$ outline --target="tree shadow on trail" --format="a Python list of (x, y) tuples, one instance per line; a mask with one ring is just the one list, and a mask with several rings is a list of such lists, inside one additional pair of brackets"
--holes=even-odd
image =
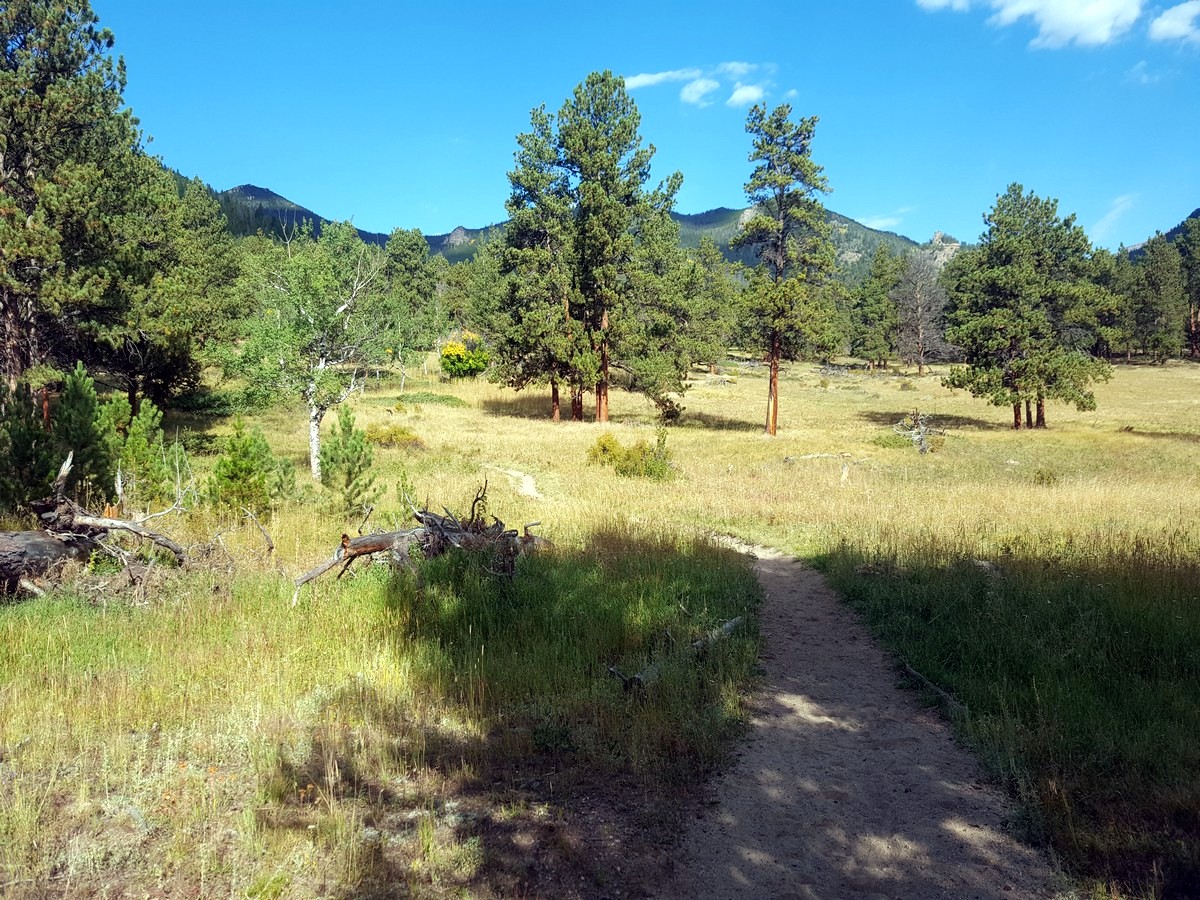
[[(949, 428), (967, 428), (983, 430), (1002, 430), (1010, 427), (995, 421), (966, 416), (950, 414), (931, 414), (930, 419), (935, 426)], [(864, 411), (857, 414), (859, 418), (880, 426), (892, 426), (900, 422), (912, 413), (913, 405), (896, 411)]]
[(692, 427), (726, 431), (763, 431), (763, 423), (757, 420), (753, 421), (730, 418), (703, 412), (685, 411), (683, 415), (675, 427), (685, 428)]

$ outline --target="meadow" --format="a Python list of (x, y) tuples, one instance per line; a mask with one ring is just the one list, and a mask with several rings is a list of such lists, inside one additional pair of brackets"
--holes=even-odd
[[(719, 378), (696, 372), (681, 422), (667, 431), (676, 477), (663, 481), (629, 478), (587, 463), (588, 451), (606, 431), (625, 443), (655, 440), (655, 408), (640, 397), (614, 393), (611, 425), (547, 422), (548, 396), (468, 382), (374, 380), (354, 402), (359, 427), (403, 425), (422, 445), (375, 451), (375, 471), (388, 490), (371, 524), (392, 528), (405, 517), (397, 486), (407, 482), (431, 508), (464, 511), (486, 478), (490, 511), (514, 527), (536, 520), (555, 549), (523, 559), (511, 581), (466, 558), (445, 557), (407, 574), (367, 565), (307, 585), (293, 609), (291, 578), (329, 556), (342, 532), (355, 527), (318, 498), (281, 507), (264, 523), (278, 548), (271, 556), (253, 525), (201, 508), (163, 527), (187, 538), (194, 563), (181, 573), (160, 565), (148, 590), (117, 590), (120, 575), (96, 564), (43, 597), (0, 605), (0, 891), (16, 896), (149, 894), (172, 888), (208, 896), (366, 896), (400, 882), (413, 896), (592, 894), (677, 821), (680, 797), (737, 744), (744, 692), (753, 685), (758, 591), (745, 560), (710, 537), (724, 534), (791, 552), (820, 568), (899, 660), (954, 700), (929, 693), (1019, 806), (1022, 837), (1047, 844), (1089, 896), (1195, 896), (1200, 886), (1200, 526), (1194, 513), (1200, 433), (1200, 365), (1124, 366), (1098, 390), (1096, 413), (1049, 406), (1049, 430), (1012, 432), (1007, 413), (941, 387), (938, 378), (791, 366), (782, 383), (779, 437), (761, 435), (766, 386), (761, 370), (731, 363)], [(285, 408), (254, 416), (277, 452), (305, 468), (304, 416)], [(938, 452), (921, 455), (891, 428), (918, 407), (947, 430)], [(748, 622), (699, 661), (677, 649), (737, 615)], [(656, 662), (663, 677), (643, 692), (626, 693), (607, 667), (633, 672)], [(230, 422), (186, 417), (198, 448), (217, 446)], [(588, 832), (588, 809), (613, 813)], [(537, 498), (510, 472), (533, 476)], [(202, 476), (213, 457), (194, 456)]]

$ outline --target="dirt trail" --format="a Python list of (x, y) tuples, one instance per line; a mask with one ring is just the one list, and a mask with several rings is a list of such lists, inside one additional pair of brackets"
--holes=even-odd
[(994, 788), (985, 784), (977, 761), (954, 742), (946, 724), (896, 685), (895, 667), (817, 574), (793, 559), (768, 550), (757, 550), (756, 572), (766, 592), (762, 616), (764, 684), (751, 703), (751, 738), (735, 763), (716, 785), (711, 805), (686, 826), (674, 882), (661, 896), (699, 898), (904, 898), (910, 900), (929, 898), (1046, 898), (1058, 896), (1055, 886), (1061, 884), (1041, 855), (1017, 842), (1006, 833), (1005, 820), (1012, 812)]

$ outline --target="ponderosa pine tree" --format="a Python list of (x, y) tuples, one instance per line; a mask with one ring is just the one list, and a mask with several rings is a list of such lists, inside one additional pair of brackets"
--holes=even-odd
[(531, 130), (518, 136), (515, 169), (508, 174), (512, 190), (507, 206), (511, 218), (497, 256), (505, 287), (495, 299), (477, 310), (497, 357), (496, 377), (518, 388), (530, 383), (550, 383), (553, 416), (557, 417), (560, 384), (570, 389), (572, 418), (582, 420), (584, 391), (596, 391), (596, 421), (607, 421), (611, 368), (621, 366), (641, 388), (652, 394), (662, 383), (668, 358), (679, 368), (678, 347), (662, 345), (661, 319), (679, 298), (668, 295), (669, 269), (682, 258), (666, 251), (663, 236), (675, 225), (668, 219), (681, 178), (677, 173), (651, 192), (645, 189), (654, 146), (643, 146), (639, 132), (640, 116), (621, 79), (608, 71), (590, 74), (554, 116), (541, 107), (531, 113)]
[(816, 195), (830, 191), (822, 169), (811, 159), (811, 143), (818, 120), (815, 116), (791, 122), (791, 105), (785, 104), (768, 113), (765, 107), (757, 104), (750, 111), (745, 129), (754, 143), (749, 158), (755, 165), (745, 189), (755, 213), (732, 243), (753, 248), (760, 264), (752, 271), (747, 296), (748, 312), (758, 344), (765, 352), (770, 373), (765, 432), (773, 436), (777, 432), (780, 361), (785, 358), (794, 358), (815, 344), (827, 350), (839, 339), (837, 310), (821, 287), (835, 269), (835, 254), (824, 208)]
[[(1095, 293), (1090, 263), (1091, 246), (1082, 228), (1075, 224), (1074, 216), (1059, 217), (1056, 200), (1042, 199), (1013, 183), (984, 218), (988, 227), (978, 246), (961, 251), (945, 266), (944, 277), (950, 298), (948, 339), (963, 350), (968, 365), (954, 369), (944, 382), (947, 386), (961, 388), (996, 405), (1012, 405), (1014, 429), (1022, 426), (1022, 403), (1027, 427), (1045, 427), (1045, 400), (1058, 398), (1084, 410), (1096, 407), (1090, 383), (1110, 377), (1110, 366), (1081, 348), (1089, 342), (1074, 334), (1074, 323), (1094, 319)], [(1036, 422), (1030, 422), (1036, 402)]]
[(11, 388), (27, 369), (47, 359), (50, 327), (67, 328), (75, 320), (92, 318), (92, 305), (104, 304), (117, 230), (114, 220), (126, 206), (123, 177), (140, 142), (135, 119), (123, 108), (124, 64), (108, 55), (114, 40), (109, 30), (100, 28), (87, 0), (14, 0), (0, 6), (0, 173), (0, 296), (0, 370)]
[(1200, 358), (1200, 217), (1191, 217), (1184, 224), (1183, 232), (1177, 240), (1177, 248), (1181, 254), (1186, 300), (1188, 309), (1187, 320), (1187, 332), (1189, 353), (1192, 358)]

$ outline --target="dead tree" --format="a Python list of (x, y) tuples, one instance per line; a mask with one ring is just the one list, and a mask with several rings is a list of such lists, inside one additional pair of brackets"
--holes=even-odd
[(115, 530), (131, 533), (169, 551), (181, 566), (186, 562), (186, 553), (178, 543), (166, 536), (145, 527), (146, 522), (163, 514), (159, 513), (137, 521), (132, 521), (99, 516), (81, 507), (65, 496), (65, 487), (72, 466), (73, 454), (69, 454), (55, 479), (52, 496), (30, 503), (41, 530), (0, 532), (0, 589), (5, 593), (16, 592), (30, 578), (42, 575), (54, 567), (70, 560), (87, 560), (94, 551), (102, 550), (101, 538)]
[(339, 579), (356, 559), (363, 556), (385, 556), (394, 564), (404, 567), (411, 565), (414, 554), (426, 559), (454, 550), (490, 555), (491, 568), (495, 573), (512, 576), (517, 557), (550, 543), (531, 532), (540, 522), (526, 523), (522, 533), (506, 527), (500, 519), (485, 515), (487, 485), (486, 480), (472, 503), (469, 516), (463, 521), (443, 507), (443, 515), (413, 508), (412, 513), (419, 526), (414, 528), (352, 537), (342, 534), (340, 545), (329, 559), (295, 579), (292, 606), (297, 603), (301, 587), (340, 565)]

